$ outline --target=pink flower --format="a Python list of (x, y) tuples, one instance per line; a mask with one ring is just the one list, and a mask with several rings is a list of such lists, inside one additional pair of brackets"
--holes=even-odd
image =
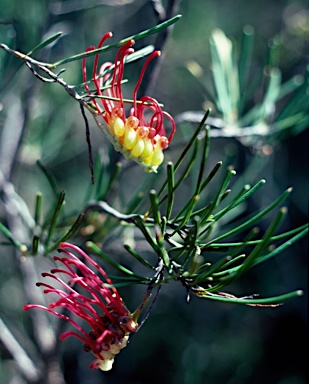
[[(114, 64), (109, 62), (103, 64), (98, 72), (98, 55), (95, 56), (92, 78), (95, 86), (97, 95), (100, 97), (101, 106), (95, 98), (93, 100), (96, 112), (95, 117), (97, 123), (113, 145), (116, 150), (121, 152), (126, 158), (134, 160), (138, 163), (148, 172), (156, 172), (158, 167), (163, 161), (164, 157), (163, 152), (169, 145), (172, 139), (176, 129), (175, 123), (173, 119), (167, 112), (163, 111), (157, 100), (149, 96), (144, 96), (137, 100), (137, 93), (149, 62), (155, 57), (160, 56), (160, 51), (154, 51), (147, 59), (141, 71), (140, 75), (133, 92), (133, 105), (127, 118), (122, 91), (122, 83), (124, 72), (124, 63), (126, 56), (130, 55), (133, 51), (134, 40), (129, 40), (117, 52)], [(164, 122), (165, 117), (170, 121), (172, 128), (170, 135), (167, 138)], [(87, 83), (86, 59), (83, 59), (82, 67), (83, 69), (83, 81)], [(112, 33), (108, 32), (102, 38), (97, 48), (101, 48), (106, 39), (111, 37)], [(94, 96), (91, 92), (89, 87), (86, 84), (85, 87), (90, 96)], [(96, 49), (92, 46), (86, 50), (89, 51)], [(101, 119), (97, 117), (103, 117), (103, 123)]]
[[(61, 243), (59, 252), (64, 253), (67, 257), (54, 256), (54, 260), (60, 262), (64, 267), (52, 269), (49, 273), (42, 273), (42, 277), (48, 277), (56, 281), (61, 288), (57, 288), (51, 285), (39, 281), (36, 285), (45, 287), (44, 294), (54, 293), (60, 298), (46, 306), (35, 304), (24, 305), (24, 310), (35, 308), (42, 309), (71, 323), (77, 331), (70, 331), (62, 333), (59, 337), (63, 340), (70, 336), (74, 336), (83, 342), (84, 351), (91, 351), (96, 358), (89, 367), (106, 371), (111, 369), (116, 354), (126, 346), (130, 332), (137, 331), (137, 325), (129, 311), (105, 271), (82, 250), (77, 246), (67, 243)], [(64, 308), (87, 323), (91, 330), (87, 332), (74, 320), (70, 317), (62, 314), (55, 309)], [(69, 250), (74, 251), (94, 268), (91, 269)], [(61, 274), (69, 277), (68, 284), (57, 275)]]

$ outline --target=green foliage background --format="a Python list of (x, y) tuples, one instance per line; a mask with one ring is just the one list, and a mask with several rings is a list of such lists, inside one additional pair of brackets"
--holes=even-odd
[[(261, 309), (200, 300), (194, 296), (187, 305), (185, 290), (174, 283), (164, 286), (148, 320), (117, 358), (112, 372), (105, 373), (87, 370), (91, 357), (85, 354), (77, 341), (69, 340), (62, 344), (63, 368), (67, 384), (106, 383), (111, 384), (174, 383), (184, 384), (215, 383), (234, 384), (251, 383), (305, 384), (306, 380), (306, 349), (307, 295), (288, 302), (283, 307)], [(251, 24), (257, 32), (253, 57), (253, 74), (267, 62), (268, 44), (275, 37), (279, 43), (276, 57), (284, 79), (305, 71), (309, 56), (309, 10), (305, 1), (218, 1), (180, 1), (179, 13), (184, 16), (174, 27), (166, 47), (157, 81), (153, 86), (152, 96), (158, 99), (174, 117), (186, 111), (201, 110), (207, 98), (202, 86), (187, 70), (186, 65), (189, 60), (195, 60), (204, 69), (206, 82), (211, 80), (209, 38), (213, 29), (219, 28), (240, 44), (243, 27)], [(11, 135), (8, 139), (10, 144), (23, 123), (26, 128), (22, 137), (22, 150), (16, 154), (12, 181), (33, 212), (36, 192), (41, 190), (44, 203), (54, 198), (49, 184), (36, 163), (38, 158), (53, 176), (59, 188), (67, 191), (67, 212), (81, 207), (90, 181), (84, 123), (77, 104), (56, 84), (42, 84), (15, 58), (0, 51), (1, 99), (0, 130), (10, 114)], [(111, 30), (116, 41), (154, 26), (157, 20), (149, 1), (84, 1), (0, 0), (0, 42), (26, 53), (53, 32), (64, 31), (64, 36), (53, 47), (39, 51), (37, 59), (53, 62), (82, 51), (89, 45), (96, 44), (105, 32)], [(283, 229), (295, 228), (308, 221), (308, 129), (297, 135), (290, 134), (271, 144), (273, 149), (269, 155), (259, 153), (231, 138), (212, 139), (208, 168), (212, 167), (217, 161), (223, 160), (225, 165), (233, 164), (238, 173), (238, 183), (255, 182), (264, 177), (268, 183), (249, 204), (248, 214), (273, 201), (284, 189), (293, 185), (294, 191), (289, 200), (289, 213)], [(231, 286), (231, 292), (237, 295), (259, 293), (265, 297), (306, 287), (307, 241), (304, 239), (276, 258), (255, 268)], [(21, 311), (25, 299), (11, 247), (1, 247), (0, 274), (0, 314), (11, 326), (16, 338), (22, 342), (27, 326), (27, 315)], [(143, 170), (135, 166), (122, 173), (116, 189), (109, 192), (109, 201), (117, 206), (122, 201), (128, 201), (145, 176)], [(90, 120), (93, 153), (101, 153), (108, 166), (113, 167), (117, 158), (94, 123)], [(14, 364), (0, 342), (0, 382), (12, 384), (17, 376)], [(132, 262), (122, 247), (122, 238), (118, 242), (107, 237), (106, 249), (126, 266)], [(134, 309), (143, 298), (144, 287), (124, 288), (121, 292), (129, 308)], [(66, 65), (67, 71), (62, 76), (68, 84), (81, 83), (81, 63), (77, 61)], [(130, 81), (125, 87), (129, 93), (138, 76), (141, 62), (128, 66), (126, 74)], [(166, 154), (166, 160), (177, 158), (182, 142), (176, 138), (175, 143)], [(195, 126), (187, 124), (178, 129), (188, 138)], [(136, 43), (137, 48), (154, 43), (155, 35)], [(158, 188), (156, 176), (148, 175), (153, 187)], [(14, 150), (14, 146), (1, 142), (0, 148)], [(112, 60), (115, 51), (106, 52), (106, 60)], [(184, 185), (184, 196), (189, 185)]]

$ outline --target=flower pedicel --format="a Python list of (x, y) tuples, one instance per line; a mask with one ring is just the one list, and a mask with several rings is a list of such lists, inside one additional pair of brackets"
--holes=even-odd
[[(106, 371), (111, 369), (116, 354), (127, 345), (129, 334), (136, 331), (138, 325), (124, 303), (105, 271), (82, 250), (77, 246), (67, 243), (61, 243), (59, 252), (64, 253), (67, 257), (54, 256), (54, 260), (63, 264), (64, 268), (56, 268), (47, 273), (42, 273), (42, 276), (54, 279), (61, 288), (57, 288), (39, 281), (36, 285), (45, 287), (44, 294), (52, 293), (60, 296), (57, 300), (51, 303), (47, 307), (37, 304), (24, 305), (24, 310), (36, 308), (44, 310), (62, 319), (66, 320), (76, 328), (78, 332), (72, 331), (64, 332), (59, 336), (63, 340), (70, 336), (74, 336), (83, 342), (85, 352), (92, 351), (96, 359), (91, 363), (90, 368), (99, 369)], [(86, 332), (70, 315), (74, 315), (85, 321), (91, 328), (90, 332)], [(82, 257), (94, 268), (95, 272), (70, 251), (71, 249)], [(56, 311), (55, 308), (65, 308), (71, 313), (67, 316)], [(67, 275), (70, 279), (68, 283), (61, 279), (58, 274)]]
[[(173, 119), (167, 112), (163, 111), (157, 100), (149, 96), (144, 96), (137, 100), (137, 93), (149, 62), (155, 57), (160, 56), (160, 51), (154, 51), (147, 59), (142, 69), (138, 80), (133, 91), (133, 105), (127, 118), (126, 115), (121, 83), (123, 79), (125, 58), (134, 51), (132, 47), (134, 44), (134, 40), (129, 40), (117, 52), (114, 64), (109, 62), (103, 64), (98, 72), (98, 55), (95, 56), (92, 79), (96, 89), (96, 94), (100, 98), (101, 106), (95, 98), (87, 84), (86, 58), (83, 59), (82, 67), (83, 69), (83, 81), (86, 83), (85, 88), (89, 94), (93, 99), (95, 110), (94, 116), (97, 123), (117, 151), (119, 151), (128, 159), (133, 160), (138, 163), (148, 172), (157, 172), (157, 168), (163, 161), (164, 157), (163, 152), (169, 145), (172, 139), (176, 129), (175, 123)], [(164, 123), (165, 116), (170, 121), (172, 128), (170, 135), (167, 138)], [(102, 38), (97, 48), (101, 48), (105, 41), (112, 36), (112, 32), (108, 32)], [(86, 50), (87, 52), (96, 49), (92, 46)]]

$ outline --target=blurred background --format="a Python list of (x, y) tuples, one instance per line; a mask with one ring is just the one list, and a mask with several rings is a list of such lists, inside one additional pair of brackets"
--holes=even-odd
[[(166, 155), (166, 160), (175, 160), (198, 123), (182, 116), (189, 111), (195, 116), (208, 106), (212, 107), (211, 117), (221, 119), (222, 115), (210, 95), (214, 90), (209, 38), (215, 29), (221, 29), (236, 47), (241, 47), (244, 27), (253, 26), (255, 33), (248, 84), (256, 84), (257, 93), (261, 90), (259, 77), (270, 63), (280, 68), (283, 83), (296, 75), (304, 75), (309, 62), (309, 8), (306, 0), (288, 1), (201, 0), (189, 1), (109, 0), (76, 0), (58, 1), (36, 0), (0, 0), (0, 42), (25, 54), (50, 35), (62, 30), (63, 38), (33, 55), (36, 59), (52, 63), (83, 51), (90, 45), (96, 45), (105, 31), (112, 31), (114, 42), (154, 26), (164, 17), (182, 13), (182, 18), (170, 29), (167, 37), (153, 35), (136, 42), (136, 49), (153, 43), (164, 51), (156, 66), (157, 76), (146, 76), (142, 91), (150, 92), (179, 123), (176, 137)], [(112, 371), (104, 373), (87, 369), (93, 357), (84, 352), (77, 340), (69, 339), (61, 344), (59, 353), (60, 365), (66, 384), (155, 384), (218, 384), (302, 384), (306, 383), (307, 349), (307, 273), (308, 239), (303, 239), (277, 257), (255, 268), (231, 286), (230, 292), (239, 296), (258, 293), (265, 297), (300, 289), (306, 291), (303, 297), (292, 300), (277, 308), (255, 308), (208, 301), (193, 297), (187, 305), (185, 288), (174, 282), (163, 287), (147, 321), (117, 358)], [(80, 211), (89, 188), (90, 176), (84, 123), (78, 105), (56, 84), (43, 84), (16, 58), (0, 50), (0, 167), (33, 214), (37, 190), (42, 192), (45, 211), (54, 197), (50, 183), (36, 162), (40, 160), (60, 189), (66, 191), (66, 212)], [(247, 208), (247, 215), (267, 205), (288, 187), (293, 186), (294, 190), (287, 203), (289, 214), (280, 230), (287, 230), (302, 225), (308, 220), (308, 131), (305, 126), (295, 130), (293, 126), (280, 135), (261, 137), (248, 144), (228, 134), (212, 139), (207, 167), (211, 168), (220, 160), (236, 169), (235, 188), (265, 178), (268, 183), (254, 197)], [(23, 274), (12, 247), (6, 246), (4, 238), (0, 237), (0, 317), (32, 359), (36, 358), (28, 315), (21, 310), (27, 299), (23, 287)], [(137, 165), (123, 170), (115, 189), (109, 191), (106, 199), (120, 210), (130, 199), (146, 176)], [(36, 383), (22, 377), (10, 351), (0, 340), (0, 382), (6, 384)], [(93, 121), (89, 117), (94, 161), (100, 152), (103, 164), (112, 169), (119, 160)], [(124, 238), (109, 233), (104, 235), (103, 245), (106, 251), (134, 269), (134, 264), (122, 246)], [(145, 288), (140, 285), (119, 290), (128, 307), (133, 310), (142, 299)], [(65, 65), (66, 71), (61, 75), (68, 84), (82, 83), (80, 60)], [(130, 95), (144, 60), (140, 60), (126, 67), (126, 77), (131, 80), (124, 86), (124, 93)], [(33, 260), (37, 274), (51, 266), (46, 257), (39, 256)], [(146, 189), (159, 188), (160, 175), (149, 175)], [(56, 373), (54, 379), (46, 378), (46, 383), (64, 383)], [(106, 52), (103, 60), (113, 60), (116, 50)], [(143, 251), (143, 245), (137, 236), (134, 247)], [(5, 212), (1, 205), (0, 218), (5, 220)], [(277, 108), (285, 108), (283, 99)], [(308, 99), (303, 104), (308, 112)], [(183, 189), (191, 187), (189, 180)]]

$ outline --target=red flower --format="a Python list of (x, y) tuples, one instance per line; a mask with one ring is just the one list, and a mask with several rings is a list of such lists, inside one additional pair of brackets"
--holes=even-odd
[[(42, 277), (50, 277), (62, 286), (60, 289), (39, 281), (36, 285), (45, 287), (44, 294), (54, 293), (60, 297), (46, 307), (36, 304), (25, 305), (24, 310), (35, 308), (43, 309), (58, 317), (67, 320), (78, 330), (65, 332), (59, 336), (63, 340), (70, 336), (74, 336), (83, 342), (84, 351), (92, 351), (96, 358), (91, 364), (91, 368), (107, 371), (111, 369), (116, 354), (126, 346), (130, 332), (137, 331), (137, 324), (123, 302), (118, 292), (104, 270), (77, 246), (67, 243), (61, 243), (59, 252), (65, 253), (68, 257), (61, 257), (55, 256), (53, 259), (63, 264), (65, 268), (56, 268), (47, 273), (42, 273)], [(87, 322), (91, 329), (88, 333), (73, 319), (56, 311), (55, 308), (65, 308), (74, 315)], [(91, 269), (68, 249), (72, 250), (84, 258), (93, 268), (95, 272)], [(62, 280), (57, 274), (67, 275), (70, 279), (68, 283)]]
[[(102, 65), (98, 74), (98, 55), (95, 56), (92, 78), (96, 89), (97, 94), (100, 98), (101, 106), (99, 105), (97, 100), (93, 97), (93, 101), (96, 111), (95, 118), (97, 123), (114, 146), (116, 150), (121, 152), (126, 158), (134, 160), (138, 163), (148, 172), (156, 172), (158, 167), (164, 161), (163, 150), (167, 148), (171, 141), (175, 132), (176, 128), (174, 120), (167, 112), (163, 111), (157, 100), (149, 96), (144, 96), (137, 100), (137, 93), (149, 62), (155, 57), (160, 56), (160, 51), (154, 51), (147, 59), (142, 69), (138, 80), (133, 92), (133, 105), (127, 118), (126, 115), (122, 90), (122, 83), (124, 72), (124, 63), (126, 56), (130, 55), (133, 51), (134, 40), (130, 40), (117, 51), (114, 64), (108, 62)], [(167, 137), (164, 125), (164, 117), (169, 119), (172, 126), (172, 130), (169, 136)], [(87, 83), (86, 59), (83, 59), (83, 81)], [(101, 48), (106, 39), (111, 37), (112, 33), (108, 32), (102, 38), (97, 48)], [(90, 96), (94, 96), (87, 85), (84, 86)], [(88, 52), (96, 48), (92, 46), (87, 49)], [(102, 123), (98, 116), (102, 117), (105, 122)]]

